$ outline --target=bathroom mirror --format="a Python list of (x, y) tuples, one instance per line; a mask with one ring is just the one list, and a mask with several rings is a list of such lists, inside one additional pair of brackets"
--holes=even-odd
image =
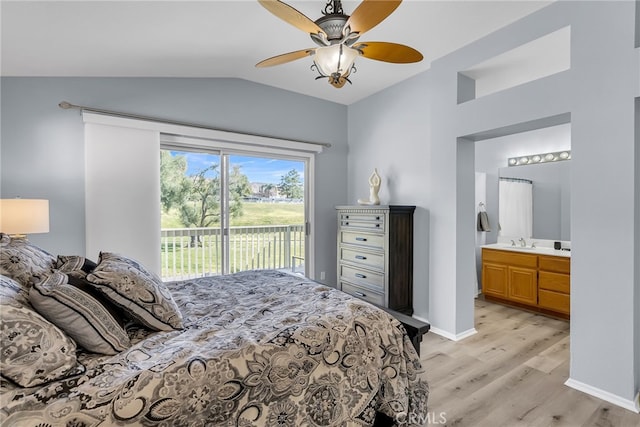
[[(532, 182), (532, 238), (537, 239), (570, 241), (570, 174), (571, 160), (559, 162), (527, 165), (500, 168), (498, 172), (500, 178), (514, 178), (518, 180), (528, 180)], [(499, 208), (499, 222), (507, 224), (520, 223), (524, 222), (526, 218), (508, 218), (503, 215), (520, 215), (517, 209), (509, 210)], [(499, 197), (499, 206), (506, 204), (509, 200), (503, 200), (505, 193), (501, 193)], [(528, 237), (518, 235), (512, 237)], [(507, 236), (502, 231), (500, 235)]]

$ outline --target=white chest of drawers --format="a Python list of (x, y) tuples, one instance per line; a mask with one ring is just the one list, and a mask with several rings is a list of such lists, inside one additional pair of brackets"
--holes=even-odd
[(413, 214), (416, 206), (392, 206), (336, 206), (338, 221), (337, 252), (337, 281), (339, 289), (369, 302), (411, 315), (413, 311)]

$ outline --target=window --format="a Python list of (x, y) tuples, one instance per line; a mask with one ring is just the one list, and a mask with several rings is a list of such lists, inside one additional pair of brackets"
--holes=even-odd
[[(156, 273), (162, 274), (161, 250), (163, 245), (159, 231), (161, 227), (160, 149), (191, 153), (205, 153), (217, 157), (220, 201), (220, 244), (213, 245), (210, 249), (220, 251), (214, 264), (217, 272), (231, 272), (231, 253), (227, 253), (229, 246), (229, 227), (235, 226), (224, 213), (229, 205), (227, 183), (233, 175), (234, 156), (262, 157), (271, 161), (275, 159), (295, 161), (305, 166), (300, 170), (304, 191), (304, 238), (299, 240), (305, 249), (292, 249), (286, 257), (299, 268), (303, 257), (305, 261), (303, 268), (306, 276), (314, 277), (313, 252), (314, 248), (313, 221), (314, 212), (313, 183), (315, 154), (322, 151), (322, 144), (301, 142), (255, 135), (251, 135), (137, 118), (83, 111), (83, 120), (85, 124), (85, 150), (86, 256), (96, 258), (100, 251), (119, 252), (137, 260)], [(203, 258), (202, 245), (194, 244), (198, 257)], [(244, 268), (252, 268), (243, 257)], [(179, 243), (170, 247), (177, 250)], [(254, 263), (255, 268), (263, 268)]]
[(254, 153), (233, 153), (211, 149), (182, 149), (162, 148), (160, 157), (161, 217), (161, 252), (162, 276), (164, 280), (175, 280), (255, 269), (285, 269), (305, 274), (306, 223), (305, 214), (305, 160), (261, 155)]

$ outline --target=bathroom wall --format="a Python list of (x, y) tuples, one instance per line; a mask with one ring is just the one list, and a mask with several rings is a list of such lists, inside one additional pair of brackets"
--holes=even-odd
[(533, 225), (532, 236), (533, 240), (553, 240), (570, 241), (570, 178), (571, 160), (550, 163), (499, 168), (499, 177), (527, 179), (533, 181)]
[[(498, 187), (499, 169), (508, 167), (506, 159), (524, 155), (558, 151), (571, 149), (571, 124), (565, 124), (556, 126), (479, 141), (475, 143), (475, 170), (486, 174), (487, 180), (487, 209), (492, 227), (491, 232), (486, 233), (487, 244), (497, 242), (498, 225)], [(569, 240), (570, 231), (566, 219), (562, 222), (558, 216), (536, 224), (534, 219), (534, 230), (533, 237), (541, 238)], [(546, 165), (533, 165), (531, 166), (521, 166), (509, 168), (510, 176), (515, 177), (525, 177), (526, 173), (531, 170), (534, 175), (537, 166), (541, 166), (543, 170)], [(560, 234), (554, 237), (540, 237), (536, 231), (546, 230), (550, 226), (559, 231), (564, 230), (564, 237)], [(543, 198), (538, 208), (546, 210), (546, 203)], [(540, 175), (538, 180), (545, 179), (544, 175)], [(567, 174), (568, 170), (558, 173)], [(564, 164), (570, 164), (570, 160)], [(566, 199), (564, 204), (569, 203)]]

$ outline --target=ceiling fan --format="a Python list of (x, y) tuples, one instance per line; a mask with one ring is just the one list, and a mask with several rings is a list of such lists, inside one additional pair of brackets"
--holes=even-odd
[(257, 63), (256, 67), (268, 67), (282, 64), (309, 56), (315, 57), (313, 66), (320, 74), (316, 79), (327, 78), (329, 83), (337, 88), (343, 87), (347, 81), (351, 83), (349, 76), (355, 69), (354, 63), (357, 57), (362, 56), (369, 59), (393, 63), (410, 63), (422, 61), (423, 56), (420, 52), (406, 45), (388, 42), (359, 42), (360, 36), (377, 25), (389, 16), (400, 4), (403, 0), (363, 0), (350, 16), (343, 13), (341, 0), (328, 0), (327, 4), (322, 12), (323, 16), (314, 21), (294, 8), (279, 0), (257, 0), (260, 4), (277, 17), (309, 34), (311, 38), (319, 47), (308, 48), (275, 56)]

